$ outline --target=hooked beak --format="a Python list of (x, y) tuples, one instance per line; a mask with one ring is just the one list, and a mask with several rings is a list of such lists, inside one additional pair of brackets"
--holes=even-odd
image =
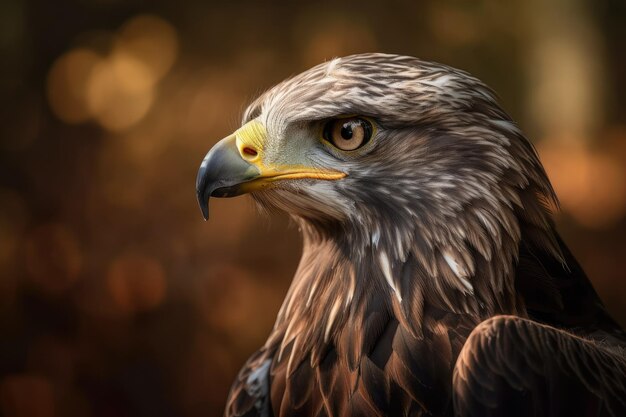
[(196, 189), (198, 201), (204, 218), (207, 221), (209, 214), (208, 202), (210, 197), (231, 197), (246, 193), (242, 185), (260, 176), (260, 170), (254, 165), (248, 162), (242, 158), (236, 144), (236, 136), (232, 135), (217, 143), (208, 153), (203, 160), (198, 172), (196, 182)]

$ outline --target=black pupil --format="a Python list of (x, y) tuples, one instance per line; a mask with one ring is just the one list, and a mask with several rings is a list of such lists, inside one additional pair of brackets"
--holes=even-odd
[(349, 122), (344, 124), (343, 125), (341, 129), (341, 137), (346, 140), (348, 140), (352, 138), (353, 134), (353, 129), (352, 131), (353, 123)]

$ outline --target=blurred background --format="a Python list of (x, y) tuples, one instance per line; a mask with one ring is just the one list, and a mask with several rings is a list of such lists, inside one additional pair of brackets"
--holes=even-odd
[(2, 0), (0, 10), (0, 415), (13, 417), (220, 416), (230, 383), (244, 360), (265, 341), (301, 253), (298, 233), (284, 217), (259, 218), (249, 198), (211, 201), (211, 221), (204, 223), (195, 199), (195, 173), (205, 153), (219, 139), (233, 131), (248, 100), (280, 80), (334, 56), (375, 50), (412, 55), (449, 64), (472, 72), (498, 92), (505, 107), (537, 146), (563, 205), (557, 219), (561, 231), (616, 320), (626, 325), (626, 22), (626, 2), (618, 0), (426, 1), (292, 2), (90, 0), (23, 1)]

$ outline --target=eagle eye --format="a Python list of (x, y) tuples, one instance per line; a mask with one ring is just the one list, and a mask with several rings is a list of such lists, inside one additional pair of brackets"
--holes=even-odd
[(367, 143), (371, 138), (373, 131), (372, 125), (367, 119), (353, 117), (355, 118), (350, 118), (334, 119), (329, 121), (324, 125), (323, 134), (323, 138), (341, 150), (350, 151), (357, 149)]

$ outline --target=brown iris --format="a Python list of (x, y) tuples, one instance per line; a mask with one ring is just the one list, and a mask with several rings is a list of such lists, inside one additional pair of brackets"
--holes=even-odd
[(351, 151), (357, 149), (367, 143), (371, 138), (373, 130), (372, 125), (368, 120), (360, 118), (345, 118), (343, 119), (335, 119), (326, 123), (324, 127), (323, 134), (324, 139), (331, 143), (339, 149), (346, 151)]

